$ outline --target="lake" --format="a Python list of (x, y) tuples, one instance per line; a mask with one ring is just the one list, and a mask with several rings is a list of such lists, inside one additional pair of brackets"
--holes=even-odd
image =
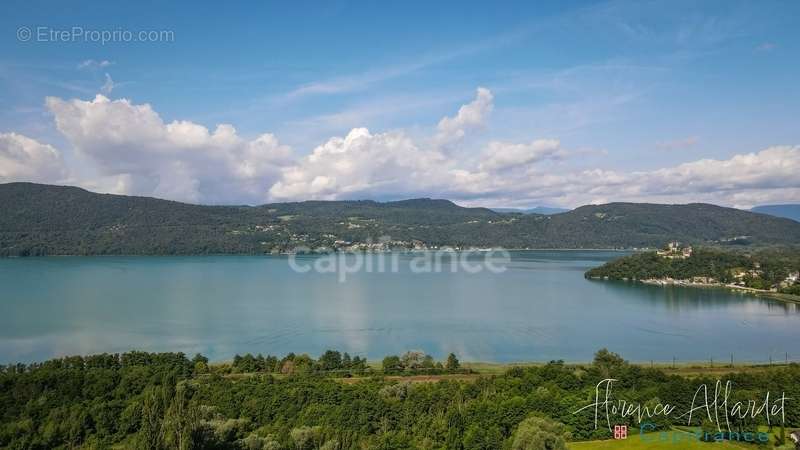
[[(343, 284), (335, 273), (299, 273), (291, 269), (286, 256), (107, 257), (61, 257), (0, 259), (0, 362), (40, 360), (57, 356), (131, 350), (200, 352), (215, 360), (230, 359), (236, 353), (284, 354), (291, 351), (317, 356), (329, 347), (374, 359), (418, 348), (440, 358), (453, 351), (463, 360), (498, 361), (552, 360), (587, 361), (603, 346), (633, 361), (709, 361), (728, 362), (732, 352), (737, 361), (766, 361), (800, 357), (800, 307), (716, 289), (651, 286), (633, 283), (584, 280), (583, 272), (621, 254), (615, 251), (514, 251), (504, 272), (415, 273), (404, 263), (415, 256), (404, 253), (398, 273), (361, 272), (349, 274)], [(312, 264), (313, 256), (299, 259)]]

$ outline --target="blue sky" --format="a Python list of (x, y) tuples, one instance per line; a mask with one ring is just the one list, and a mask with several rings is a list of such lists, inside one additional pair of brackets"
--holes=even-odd
[[(99, 191), (160, 196), (202, 203), (258, 203), (277, 200), (445, 196), (463, 204), (497, 206), (573, 205), (620, 200), (677, 202), (704, 201), (745, 207), (758, 203), (800, 201), (798, 181), (790, 175), (799, 161), (800, 118), (798, 2), (518, 2), (492, 6), (479, 2), (256, 2), (234, 6), (208, 2), (10, 2), (0, 8), (0, 181), (27, 180), (79, 185)], [(151, 42), (96, 42), (79, 37), (76, 42), (37, 38), (40, 33), (75, 28), (88, 32), (167, 31), (171, 37)], [(456, 124), (444, 137), (440, 122), (447, 117)], [(25, 42), (17, 36), (23, 26), (34, 35)], [(96, 102), (97, 93), (109, 102)]]

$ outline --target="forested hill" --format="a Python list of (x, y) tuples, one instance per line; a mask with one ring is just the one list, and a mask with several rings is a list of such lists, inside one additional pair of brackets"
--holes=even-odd
[(391, 238), (393, 246), (434, 246), (530, 248), (610, 248), (659, 247), (669, 240), (715, 245), (752, 244), (763, 245), (800, 243), (800, 223), (787, 219), (706, 204), (668, 205), (621, 203), (584, 206), (568, 212), (553, 215), (502, 213), (483, 208), (464, 208), (446, 200), (416, 199), (392, 202), (358, 201), (315, 201), (270, 204), (259, 206), (201, 206), (151, 198), (92, 193), (79, 188), (22, 183), (0, 184), (0, 256), (76, 254), (189, 254), (232, 253), (253, 254), (291, 250), (296, 248), (339, 247)]

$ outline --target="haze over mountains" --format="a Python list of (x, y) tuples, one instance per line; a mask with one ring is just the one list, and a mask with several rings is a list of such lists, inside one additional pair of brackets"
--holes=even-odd
[(764, 205), (753, 207), (751, 211), (774, 216), (788, 218), (800, 222), (800, 204), (785, 204), (781, 205)]
[(623, 203), (584, 206), (556, 215), (501, 213), (485, 208), (464, 208), (449, 201), (423, 198), (381, 203), (373, 201), (313, 201), (269, 204), (258, 206), (214, 206), (194, 205), (152, 198), (93, 193), (80, 188), (26, 183), (0, 184), (0, 256), (118, 254), (254, 254), (288, 251), (301, 247), (313, 249), (376, 241), (384, 236), (400, 247), (428, 246), (535, 248), (625, 248), (662, 246), (666, 241), (675, 240), (695, 244), (724, 245), (754, 244), (759, 245), (794, 244), (800, 242), (800, 223), (788, 219), (707, 204), (670, 205)]
[(505, 213), (510, 213), (533, 214), (541, 214), (545, 215), (556, 214), (566, 212), (570, 210), (565, 208), (541, 206), (530, 208), (490, 208), (496, 212)]

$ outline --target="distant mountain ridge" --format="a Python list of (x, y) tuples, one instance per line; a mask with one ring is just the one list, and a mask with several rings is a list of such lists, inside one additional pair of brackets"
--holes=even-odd
[(490, 208), (494, 211), (502, 213), (510, 213), (533, 214), (537, 214), (548, 215), (561, 213), (569, 211), (569, 209), (563, 208), (540, 206), (532, 208)]
[(753, 207), (750, 211), (774, 216), (788, 218), (800, 222), (800, 204), (782, 204), (778, 205), (764, 205)]
[(311, 201), (267, 204), (259, 206), (214, 206), (194, 205), (152, 198), (93, 193), (80, 188), (26, 183), (9, 183), (0, 185), (0, 251), (1, 256), (120, 254), (256, 254), (305, 248), (334, 247), (343, 243), (374, 242), (385, 236), (398, 244), (437, 246), (527, 248), (612, 248), (657, 247), (672, 239), (693, 244), (731, 245), (736, 244), (784, 245), (800, 243), (800, 223), (787, 219), (706, 204), (669, 205), (622, 203), (583, 206), (571, 211), (553, 215), (500, 213), (486, 208), (464, 208), (447, 200), (415, 199), (390, 202), (361, 201)]

